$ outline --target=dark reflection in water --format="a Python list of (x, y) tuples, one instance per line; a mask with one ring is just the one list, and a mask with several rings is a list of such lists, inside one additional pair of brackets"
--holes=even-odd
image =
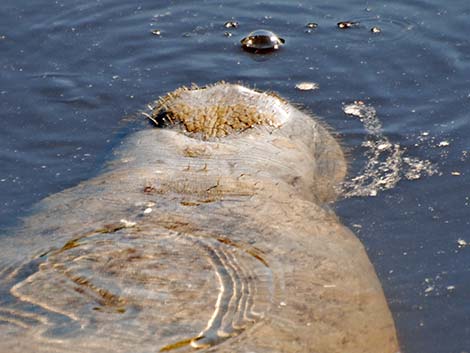
[[(389, 140), (406, 148), (408, 155), (431, 160), (441, 173), (421, 180), (400, 182), (395, 188), (372, 197), (347, 199), (340, 202), (337, 208), (345, 223), (352, 227), (364, 242), (379, 274), (396, 320), (404, 352), (462, 352), (470, 347), (469, 269), (470, 253), (468, 226), (470, 198), (468, 187), (470, 153), (468, 115), (470, 104), (470, 42), (468, 38), (470, 9), (469, 1), (457, 0), (447, 4), (436, 0), (387, 2), (341, 1), (313, 4), (309, 2), (178, 1), (174, 3), (149, 1), (43, 1), (4, 0), (0, 9), (0, 222), (4, 229), (18, 221), (36, 201), (90, 177), (97, 173), (123, 135), (141, 126), (126, 119), (158, 96), (179, 86), (194, 82), (201, 85), (219, 80), (238, 81), (263, 89), (274, 90), (320, 115), (337, 131), (350, 155), (352, 176), (363, 164), (361, 144), (365, 133), (360, 123), (342, 114), (342, 104), (360, 99), (375, 106)], [(238, 41), (257, 28), (268, 28), (286, 39), (286, 47), (265, 57), (242, 52)], [(320, 90), (302, 92), (295, 89), (295, 84), (305, 80), (319, 83)], [(335, 25), (341, 21), (359, 21), (358, 28), (339, 30)], [(311, 21), (319, 25), (313, 32), (305, 33), (305, 25)], [(235, 19), (240, 26), (227, 29), (223, 24)], [(381, 27), (381, 33), (370, 33), (372, 26)], [(150, 32), (159, 29), (159, 37)]]

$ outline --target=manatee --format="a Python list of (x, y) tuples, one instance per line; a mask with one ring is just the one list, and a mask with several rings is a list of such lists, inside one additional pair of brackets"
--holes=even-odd
[(0, 284), (0, 352), (70, 353), (99, 352), (190, 352), (194, 351), (243, 353), (300, 352), (331, 353), (394, 353), (399, 351), (394, 324), (378, 279), (362, 245), (350, 230), (343, 226), (331, 208), (347, 170), (343, 151), (327, 127), (314, 117), (302, 112), (277, 95), (223, 82), (204, 87), (180, 88), (160, 99), (149, 116), (159, 127), (142, 130), (126, 138), (99, 175), (72, 188), (51, 196), (40, 202), (20, 226), (1, 237)]

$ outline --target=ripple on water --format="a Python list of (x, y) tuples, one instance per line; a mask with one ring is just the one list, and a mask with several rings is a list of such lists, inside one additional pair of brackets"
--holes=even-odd
[[(158, 342), (160, 351), (172, 351), (183, 347), (204, 348), (219, 344), (229, 338), (241, 334), (263, 318), (271, 304), (271, 271), (261, 251), (247, 244), (234, 241), (221, 236), (215, 238), (185, 234), (161, 229), (137, 229), (135, 222), (122, 220), (83, 234), (66, 242), (60, 247), (40, 252), (34, 259), (23, 264), (10, 264), (4, 274), (0, 273), (1, 284), (0, 291), (0, 322), (6, 322), (20, 329), (36, 325), (42, 339), (52, 341), (66, 337), (88, 337), (99, 336), (98, 341), (126, 337), (127, 343), (140, 345), (144, 342)], [(100, 328), (100, 333), (95, 332), (95, 324)]]
[[(370, 42), (379, 41), (384, 42), (393, 42), (401, 40), (404, 37), (410, 36), (418, 25), (419, 24), (406, 17), (393, 17), (377, 15), (376, 16), (356, 17), (351, 21), (341, 22), (339, 23), (355, 23), (351, 28), (341, 29), (342, 33), (347, 33), (347, 34), (351, 40), (357, 40), (366, 43), (368, 42), (363, 39), (367, 39)], [(381, 29), (378, 31), (373, 29)]]

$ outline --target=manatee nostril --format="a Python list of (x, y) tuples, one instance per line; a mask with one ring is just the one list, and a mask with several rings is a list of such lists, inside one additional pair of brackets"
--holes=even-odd
[(171, 112), (168, 112), (164, 110), (153, 110), (151, 115), (150, 113), (150, 115), (146, 113), (144, 114), (150, 121), (153, 126), (159, 128), (164, 128), (169, 126), (172, 124), (173, 120), (171, 117)]

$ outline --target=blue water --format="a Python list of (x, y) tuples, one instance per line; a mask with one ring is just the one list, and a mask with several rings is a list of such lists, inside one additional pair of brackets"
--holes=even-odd
[[(329, 1), (263, 2), (241, 1), (144, 1), (102, 0), (48, 1), (2, 0), (0, 12), (0, 229), (15, 224), (34, 203), (46, 196), (74, 185), (96, 174), (125, 134), (147, 126), (137, 112), (160, 95), (181, 85), (204, 84), (220, 80), (244, 83), (252, 87), (277, 91), (284, 97), (319, 115), (337, 132), (349, 156), (352, 176), (359, 172), (364, 161), (361, 144), (366, 134), (360, 122), (344, 115), (342, 105), (360, 99), (375, 107), (387, 138), (405, 148), (408, 155), (432, 161), (439, 171), (436, 175), (413, 181), (402, 181), (394, 188), (372, 197), (353, 197), (337, 203), (337, 211), (343, 221), (355, 231), (364, 243), (377, 270), (395, 318), (403, 352), (459, 353), (470, 351), (470, 246), (459, 246), (458, 240), (469, 242), (470, 172), (469, 108), (470, 104), (470, 2), (461, 0), (445, 3), (437, 0), (415, 1)], [(240, 50), (239, 42), (248, 32), (261, 28), (273, 30), (286, 40), (286, 46), (272, 55), (253, 55)], [(300, 80), (319, 83), (320, 90), (301, 92), (294, 87)], [(335, 23), (346, 20), (360, 21), (360, 27), (344, 31), (337, 29)], [(227, 29), (222, 25), (232, 18), (241, 24), (237, 29)], [(318, 28), (310, 33), (305, 32), (307, 22), (318, 22)], [(372, 26), (379, 26), (383, 31), (377, 35), (370, 32)], [(161, 31), (160, 37), (150, 33), (154, 28)]]

